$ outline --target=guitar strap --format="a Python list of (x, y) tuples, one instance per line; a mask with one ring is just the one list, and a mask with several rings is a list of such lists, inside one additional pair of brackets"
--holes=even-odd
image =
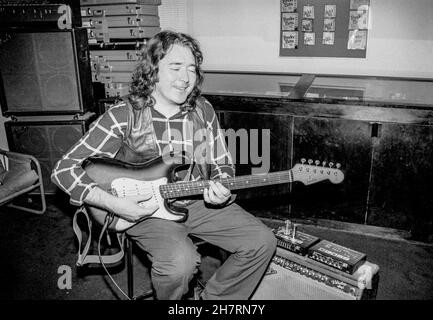
[[(82, 266), (86, 264), (100, 264), (101, 260), (105, 264), (113, 264), (118, 262), (122, 260), (124, 256), (124, 240), (125, 236), (124, 233), (116, 233), (116, 237), (119, 247), (119, 252), (114, 254), (106, 255), (101, 255), (101, 257), (96, 254), (88, 254), (92, 240), (92, 222), (89, 216), (85, 207), (81, 206), (75, 213), (73, 219), (73, 229), (76, 236), (78, 240), (78, 256), (76, 264), (78, 266)], [(87, 223), (88, 230), (88, 235), (86, 243), (82, 251), (81, 251), (83, 239), (83, 234), (78, 224), (78, 217), (81, 213), (84, 216)], [(107, 236), (109, 237), (108, 231)]]

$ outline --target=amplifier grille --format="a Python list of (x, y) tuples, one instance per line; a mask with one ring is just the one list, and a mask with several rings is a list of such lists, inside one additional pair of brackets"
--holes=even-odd
[(53, 194), (57, 191), (57, 187), (51, 182), (50, 176), (55, 164), (73, 144), (77, 142), (84, 133), (84, 127), (83, 123), (44, 124), (32, 123), (13, 123), (12, 125), (6, 122), (6, 129), (8, 133), (8, 142), (9, 146), (12, 151), (20, 152), (33, 155), (40, 162), (43, 178), (44, 189), (46, 194)]
[(82, 44), (87, 40), (85, 30), (73, 30), (62, 32), (34, 32), (4, 33), (0, 34), (1, 38), (5, 39), (1, 45), (0, 56), (0, 82), (3, 86), (2, 108), (6, 113), (20, 115), (37, 113), (54, 114), (52, 112), (76, 114), (92, 108), (93, 95), (91, 86), (86, 86), (91, 82), (90, 63), (86, 56), (86, 47)]
[(265, 275), (251, 299), (254, 300), (355, 300), (358, 298), (351, 294), (336, 288), (333, 288), (316, 280), (309, 278), (299, 273), (291, 271), (273, 262), (272, 262), (270, 266), (276, 273)]

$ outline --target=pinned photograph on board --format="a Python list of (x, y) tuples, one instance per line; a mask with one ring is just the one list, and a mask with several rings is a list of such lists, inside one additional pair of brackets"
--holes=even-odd
[(298, 29), (298, 14), (296, 13), (283, 13), (282, 16), (282, 30), (293, 31), (299, 30)]
[(335, 35), (335, 33), (333, 32), (323, 32), (323, 37), (322, 44), (327, 45), (334, 45)]
[(303, 18), (308, 19), (314, 19), (314, 6), (304, 6), (303, 9)]
[(297, 0), (281, 0), (281, 12), (297, 12)]
[(349, 31), (348, 43), (347, 48), (349, 50), (364, 50), (366, 49), (367, 39), (367, 31), (355, 30), (351, 31)]
[(358, 29), (363, 30), (368, 29), (368, 11), (350, 11), (349, 14), (349, 25), (348, 29), (350, 30), (354, 30)]
[(363, 11), (368, 10), (369, 6), (370, 0), (351, 0), (350, 3), (350, 10), (361, 10)]
[(335, 19), (327, 18), (325, 18), (324, 21), (324, 26), (323, 30), (326, 31), (335, 31)]
[(282, 34), (282, 48), (287, 49), (296, 49), (298, 46), (298, 32), (296, 31), (283, 31)]
[(313, 30), (313, 20), (309, 19), (303, 19), (302, 22), (302, 31), (305, 32), (312, 32)]
[(336, 16), (336, 5), (325, 5), (325, 9), (324, 16), (326, 18), (335, 18)]
[(308, 32), (304, 33), (304, 45), (315, 45), (315, 33), (311, 33)]

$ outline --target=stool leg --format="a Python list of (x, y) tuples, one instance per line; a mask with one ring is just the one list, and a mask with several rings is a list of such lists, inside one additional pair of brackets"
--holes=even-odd
[(125, 240), (126, 252), (127, 273), (127, 275), (128, 295), (130, 299), (134, 299), (134, 286), (133, 279), (134, 275), (133, 270), (133, 257), (132, 244), (129, 238), (127, 236)]

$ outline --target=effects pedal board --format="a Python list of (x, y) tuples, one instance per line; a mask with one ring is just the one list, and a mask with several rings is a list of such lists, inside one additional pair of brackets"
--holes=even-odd
[(290, 221), (286, 220), (286, 226), (280, 228), (276, 231), (274, 231), (275, 236), (277, 239), (277, 246), (295, 253), (301, 255), (305, 255), (308, 253), (308, 249), (320, 240), (319, 238), (296, 230), (297, 225), (295, 224), (291, 225)]
[(337, 269), (349, 274), (353, 274), (357, 269), (361, 265), (366, 261), (366, 254), (350, 249), (326, 240), (322, 240), (308, 249), (308, 256), (309, 258)]

